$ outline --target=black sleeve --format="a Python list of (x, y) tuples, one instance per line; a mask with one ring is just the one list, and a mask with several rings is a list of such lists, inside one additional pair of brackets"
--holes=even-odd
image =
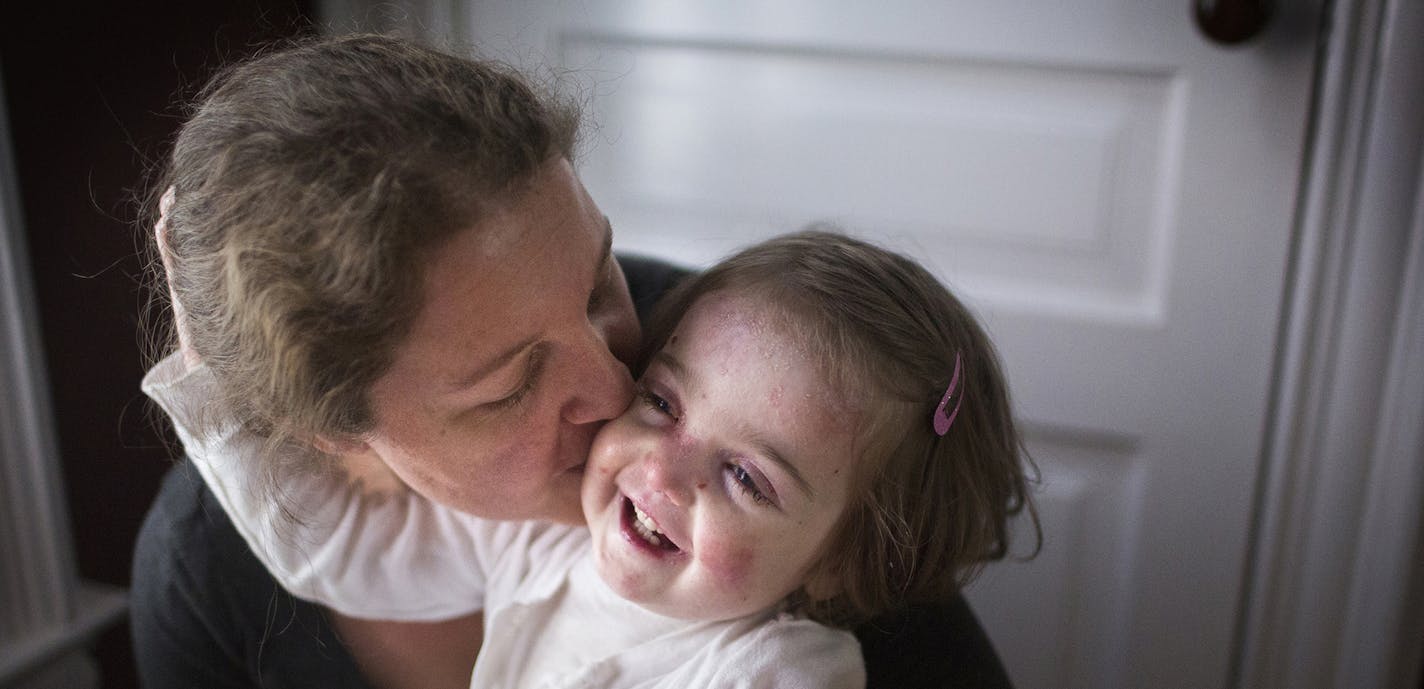
[(218, 689), (297, 689), (313, 687), (340, 689), (369, 689), (356, 664), (319, 607), (287, 594), (254, 556), (192, 464), (185, 460), (170, 469), (144, 522), (135, 547), (130, 598), (130, 627), (140, 684), (148, 689), (188, 689), (195, 687)]
[(618, 254), (617, 259), (624, 272), (640, 323), (646, 323), (654, 305), (666, 292), (684, 278), (697, 272), (689, 268), (678, 266), (660, 259), (643, 256)]
[(854, 630), (861, 643), (868, 678), (867, 689), (893, 688), (902, 689), (1011, 689), (1012, 685), (989, 639), (963, 597), (959, 596), (950, 604), (933, 606), (916, 606), (906, 611), (884, 616)]

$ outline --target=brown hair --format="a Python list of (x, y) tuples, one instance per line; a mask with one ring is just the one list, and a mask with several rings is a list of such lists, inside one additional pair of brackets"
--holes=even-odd
[(271, 51), (226, 69), (209, 83), (176, 140), (168, 168), (152, 197), (171, 187), (175, 198), (166, 215), (172, 289), (185, 310), (192, 347), (219, 379), (223, 406), (273, 443), (327, 433), (345, 438), (369, 430), (374, 422), (368, 389), (386, 371), (422, 304), (422, 280), (429, 255), (456, 233), (470, 227), (496, 207), (513, 200), (548, 160), (571, 157), (578, 125), (578, 109), (535, 89), (526, 79), (499, 64), (462, 58), (386, 36), (357, 35), (306, 42)]
[[(660, 349), (682, 316), (700, 297), (723, 290), (755, 295), (785, 310), (800, 338), (826, 369), (828, 380), (841, 391), (853, 390), (861, 407), (856, 486), (864, 486), (852, 498), (808, 579), (808, 587), (794, 595), (791, 603), (816, 621), (848, 627), (913, 603), (949, 602), (987, 562), (1005, 557), (1009, 549), (1009, 519), (1027, 509), (1039, 545), (1042, 536), (1029, 490), (1031, 462), (1024, 453), (1012, 416), (1006, 381), (993, 345), (965, 306), (920, 265), (903, 256), (835, 232), (811, 230), (776, 238), (744, 250), (685, 282), (658, 307), (650, 326), (648, 356)], [(962, 361), (962, 407), (943, 438), (932, 430), (932, 417), (950, 381), (957, 352)]]

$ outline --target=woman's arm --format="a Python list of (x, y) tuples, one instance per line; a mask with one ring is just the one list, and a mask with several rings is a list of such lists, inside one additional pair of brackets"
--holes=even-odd
[(148, 373), (142, 387), (169, 415), (187, 452), (249, 546), (278, 582), (295, 595), (325, 605), (349, 617), (394, 620), (435, 620), (467, 615), (482, 608), (486, 567), (516, 527), (495, 524), (439, 506), (402, 487), (377, 493), (366, 490), (337, 469), (310, 468), (290, 457), (269, 458), (275, 481), (264, 482), (263, 441), (212, 407), (216, 383), (206, 367), (173, 354)]

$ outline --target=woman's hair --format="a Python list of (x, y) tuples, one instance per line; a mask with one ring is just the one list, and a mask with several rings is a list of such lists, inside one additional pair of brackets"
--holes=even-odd
[(375, 423), (367, 392), (389, 366), (422, 304), (425, 266), (444, 242), (518, 196), (549, 160), (571, 156), (578, 126), (578, 109), (541, 91), (503, 65), (458, 57), (390, 37), (358, 35), (313, 41), (267, 52), (222, 71), (205, 87), (177, 137), (167, 169), (153, 191), (154, 198), (171, 188), (174, 198), (165, 215), (173, 291), (186, 313), (184, 321), (193, 348), (219, 380), (223, 405), (272, 443), (327, 434), (345, 438), (369, 430)]
[[(858, 407), (857, 466), (847, 507), (808, 578), (808, 587), (792, 596), (792, 605), (818, 621), (847, 627), (910, 604), (950, 601), (988, 561), (1004, 558), (1010, 548), (1009, 518), (1028, 509), (1037, 542), (1042, 543), (1038, 519), (1031, 500), (1028, 472), (1033, 465), (1024, 452), (1012, 417), (1007, 385), (993, 345), (965, 306), (925, 269), (908, 258), (834, 232), (811, 230), (776, 238), (743, 250), (682, 284), (658, 306), (649, 329), (648, 356), (661, 348), (681, 317), (699, 298), (722, 290), (755, 297), (782, 310), (790, 322), (783, 332), (794, 333), (823, 367), (831, 386)], [(941, 438), (931, 423), (954, 373), (956, 357), (962, 362), (960, 409), (949, 430)]]

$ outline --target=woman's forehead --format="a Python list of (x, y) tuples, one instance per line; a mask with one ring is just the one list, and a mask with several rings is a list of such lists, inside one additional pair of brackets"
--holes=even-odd
[(590, 292), (602, 274), (611, 236), (608, 224), (563, 160), (559, 166), (540, 175), (520, 200), (458, 233), (431, 256), (424, 277), (422, 303), (402, 350), (425, 358), (435, 367), (467, 367), (500, 357), (508, 350), (583, 322)]

